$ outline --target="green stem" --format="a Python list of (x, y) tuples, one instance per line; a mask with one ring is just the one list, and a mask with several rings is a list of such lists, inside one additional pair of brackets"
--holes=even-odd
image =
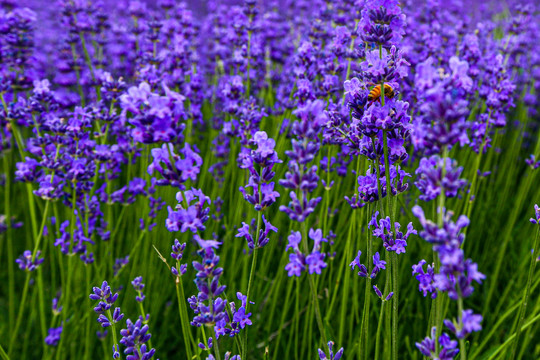
[[(398, 345), (397, 341), (398, 335), (398, 312), (399, 308), (398, 304), (399, 298), (399, 285), (398, 262), (397, 255), (394, 250), (390, 255), (390, 259), (392, 263), (392, 273), (391, 271), (393, 289), (392, 308), (392, 359), (397, 360)], [(388, 145), (388, 132), (383, 129), (383, 145), (385, 169), (386, 187), (385, 216), (391, 216), (390, 212), (392, 192), (390, 173), (390, 165)], [(384, 82), (381, 86), (381, 98), (384, 106)], [(393, 236), (395, 237), (394, 220), (392, 218), (390, 222)]]
[[(85, 346), (84, 359), (88, 359), (90, 358), (91, 346), (91, 332), (90, 328), (91, 324), (91, 318), (89, 315), (86, 320), (86, 327), (85, 331), (86, 333), (85, 342)], [(91, 289), (91, 267), (89, 266), (85, 266), (86, 284), (86, 289)]]
[(112, 314), (110, 309), (108, 310), (107, 311), (108, 315), (111, 325), (111, 330), (113, 338), (113, 346), (118, 344), (116, 330), (115, 322), (113, 320)]
[(186, 316), (187, 315), (185, 301), (185, 297), (182, 283), (181, 278), (176, 278), (176, 292), (178, 304), (180, 318), (186, 352), (187, 359), (191, 360), (193, 356), (192, 353), (192, 345), (189, 339), (191, 335), (189, 329), (189, 325), (188, 320)]
[(383, 301), (381, 307), (378, 324), (376, 334), (376, 339), (375, 356), (375, 360), (379, 360), (380, 346), (380, 342), (384, 316), (384, 308), (386, 303), (387, 302)]
[(214, 351), (214, 352), (216, 356), (216, 360), (221, 360), (221, 356), (219, 348), (219, 342), (214, 330), (215, 338), (213, 343)]
[[(8, 303), (12, 309), (15, 305), (15, 275), (14, 266), (15, 262), (13, 256), (14, 252), (13, 245), (12, 227), (10, 206), (11, 186), (11, 172), (6, 152), (3, 157), (4, 165), (4, 172), (6, 175), (4, 197), (4, 201), (6, 220), (7, 249), (8, 257)], [(13, 330), (13, 326), (15, 321), (15, 312), (9, 310), (9, 329)]]
[(10, 360), (9, 356), (6, 353), (4, 349), (1, 345), (0, 343), (0, 356), (2, 359), (3, 360)]
[[(307, 276), (312, 296), (312, 300), (315, 312), (317, 322), (323, 343), (327, 344), (328, 342), (321, 315), (318, 298), (316, 287), (314, 283), (313, 277), (308, 273)], [(308, 243), (308, 239), (307, 228), (305, 222), (302, 222), (302, 241), (304, 253), (307, 254), (309, 253), (308, 246), (307, 241)]]
[(8, 349), (8, 355), (12, 355), (11, 354), (13, 350), (13, 346), (17, 343), (15, 339), (17, 338), (19, 327), (20, 327), (27, 297), (30, 279), (31, 274), (28, 271), (26, 278), (24, 286), (18, 314), (14, 330), (13, 330), (10, 343)]
[(530, 295), (531, 287), (533, 279), (539, 250), (540, 228), (538, 225), (532, 254), (530, 255), (531, 257), (527, 282), (527, 285), (523, 295), (522, 303), (519, 315), (519, 319), (515, 333), (515, 340), (513, 345), (511, 359), (513, 360), (515, 357), (521, 331), (521, 327), (524, 321), (525, 316), (526, 312), (528, 299)]
[[(462, 320), (463, 314), (463, 299), (460, 292), (458, 299), (458, 316), (459, 328), (462, 329), (463, 327), (463, 318)], [(466, 352), (465, 339), (460, 337), (459, 341), (460, 347), (460, 359), (462, 360), (466, 360), (467, 358)]]
[[(252, 284), (254, 277), (255, 269), (257, 264), (258, 244), (258, 239), (257, 243), (254, 248), (253, 251), (252, 261), (248, 285), (246, 296), (247, 296), (246, 310), (246, 314), (248, 313), (248, 309), (251, 293)], [(248, 344), (248, 327), (244, 328), (243, 354), (242, 358), (247, 358)], [(260, 231), (260, 220), (258, 220), (257, 233), (258, 235)], [(260, 212), (258, 212), (260, 219)]]
[[(512, 334), (511, 336), (507, 338), (505, 342), (495, 351), (492, 353), (488, 359), (489, 360), (495, 359), (499, 353), (512, 343), (514, 339), (516, 336), (516, 334)], [(528, 329), (531, 326), (537, 321), (540, 319), (540, 314), (536, 316), (524, 325), (522, 326), (521, 331)]]

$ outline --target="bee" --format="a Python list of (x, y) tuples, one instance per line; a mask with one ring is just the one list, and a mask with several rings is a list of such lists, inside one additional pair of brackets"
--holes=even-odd
[[(371, 104), (372, 103), (377, 100), (381, 97), (381, 85), (379, 84), (374, 87), (370, 92), (368, 96), (368, 102), (369, 100)], [(384, 86), (384, 90), (385, 88), (384, 94), (385, 98), (393, 98), (395, 94), (393, 89), (390, 85), (385, 83)]]

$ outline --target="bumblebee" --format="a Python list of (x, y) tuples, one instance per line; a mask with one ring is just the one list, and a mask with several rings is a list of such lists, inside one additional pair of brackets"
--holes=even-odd
[[(381, 84), (377, 85), (372, 89), (368, 95), (368, 101), (373, 102), (377, 100), (381, 97)], [(384, 90), (385, 88), (384, 94), (385, 98), (393, 98), (395, 94), (393, 88), (388, 84), (384, 84)]]

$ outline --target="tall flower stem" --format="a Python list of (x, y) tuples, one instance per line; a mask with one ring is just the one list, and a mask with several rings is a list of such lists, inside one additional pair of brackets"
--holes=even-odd
[(382, 302), (377, 328), (376, 335), (375, 357), (375, 360), (379, 360), (380, 346), (380, 341), (383, 324), (384, 315), (384, 311), (386, 302)]
[[(319, 304), (317, 292), (315, 284), (313, 278), (308, 273), (307, 276), (312, 296), (312, 300), (315, 312), (317, 322), (323, 343), (326, 344), (328, 343), (327, 338), (322, 319)], [(307, 228), (305, 222), (302, 222), (302, 241), (304, 253), (309, 253), (308, 246), (307, 241), (308, 243), (308, 239)]]
[[(255, 275), (254, 275), (257, 264), (257, 258), (259, 243), (259, 235), (261, 226), (261, 222), (262, 212), (258, 210), (257, 229), (256, 233), (257, 239), (253, 251), (251, 268), (250, 273), (246, 295), (247, 296), (247, 300), (245, 312), (248, 313), (249, 301), (251, 294), (252, 283)], [(247, 358), (248, 340), (248, 326), (244, 330), (243, 353), (241, 358)], [(260, 195), (260, 184), (259, 186), (259, 197)]]
[[(442, 228), (444, 223), (444, 212), (446, 195), (445, 194), (445, 189), (443, 185), (443, 180), (446, 175), (446, 163), (448, 155), (448, 150), (446, 146), (444, 146), (442, 156), (441, 182), (440, 186), (441, 188), (440, 193), (438, 199), (438, 212), (437, 223), (439, 228)], [(442, 305), (443, 299), (440, 293), (435, 300), (434, 304), (435, 308), (434, 317), (434, 323), (436, 327), (435, 346), (435, 351), (438, 356), (439, 344), (439, 337), (442, 331), (442, 321), (443, 323), (442, 314)], [(438, 271), (440, 267), (440, 262), (434, 251), (435, 271)]]
[[(463, 299), (461, 295), (461, 293), (459, 293), (458, 302), (457, 300), (458, 308), (458, 319), (459, 327), (463, 329)], [(459, 352), (461, 360), (465, 360), (467, 359), (466, 350), (465, 340), (464, 338), (460, 338), (459, 340), (460, 350)]]
[(10, 359), (8, 355), (5, 351), (3, 347), (2, 347), (0, 343), (0, 356), (2, 359), (3, 360), (8, 360)]
[(533, 251), (530, 256), (531, 258), (529, 268), (527, 283), (523, 296), (521, 304), (521, 308), (519, 314), (519, 318), (515, 332), (515, 339), (512, 348), (512, 352), (511, 359), (513, 360), (515, 357), (517, 348), (519, 343), (519, 339), (522, 325), (524, 321), (527, 307), (528, 299), (530, 295), (537, 259), (540, 248), (539, 249), (540, 241), (540, 227), (537, 226), (536, 236), (533, 248)]
[[(14, 252), (13, 245), (12, 225), (11, 218), (10, 202), (11, 190), (11, 173), (7, 153), (4, 153), (3, 157), (4, 165), (4, 172), (6, 175), (5, 179), (4, 198), (4, 206), (6, 218), (7, 251), (8, 257), (8, 300), (11, 307), (15, 306), (15, 277), (13, 253)], [(9, 329), (13, 330), (15, 319), (15, 314), (13, 311), (9, 311)]]
[[(351, 272), (347, 271), (344, 278), (343, 289), (342, 303), (341, 307), (340, 318), (342, 319), (346, 318), (347, 312), (351, 310), (347, 305), (349, 300), (350, 282), (350, 273)], [(352, 252), (351, 250), (353, 246), (352, 243), (354, 238), (352, 234), (353, 234), (353, 230), (356, 226), (356, 217), (353, 216), (350, 222), (350, 225), (348, 230), (347, 241), (345, 245), (345, 258), (348, 259), (351, 257)], [(346, 321), (341, 321), (339, 326), (339, 330), (338, 337), (340, 343), (344, 342), (343, 341), (343, 336), (345, 329)]]
[[(370, 316), (371, 294), (371, 277), (368, 277), (366, 282), (365, 293), (364, 305), (365, 305), (364, 311), (365, 325), (365, 336), (364, 351), (365, 359), (369, 359), (369, 340), (370, 332), (369, 334), (370, 320)], [(372, 233), (369, 233), (367, 237), (367, 256), (368, 270), (372, 265)], [(368, 216), (370, 216), (370, 211), (368, 211)], [(369, 206), (369, 207), (371, 211), (371, 206)]]
[[(392, 264), (392, 270), (391, 272), (393, 289), (392, 308), (392, 359), (397, 359), (397, 353), (398, 321), (399, 281), (397, 253), (393, 252), (390, 255), (390, 260)], [(388, 145), (387, 131), (383, 129), (383, 146), (386, 183), (386, 194), (387, 198), (385, 202), (385, 215), (390, 216), (392, 190), (390, 174), (390, 165)], [(395, 233), (393, 224), (395, 219), (391, 219), (390, 222), (393, 236), (395, 236)], [(384, 82), (381, 86), (381, 94), (382, 100), (384, 103)]]
[(113, 340), (113, 346), (118, 344), (117, 337), (115, 322), (114, 320), (113, 322), (113, 317), (110, 309), (107, 310), (108, 317), (110, 321), (111, 325), (111, 329)]
[(27, 274), (24, 286), (18, 314), (14, 330), (13, 330), (10, 342), (8, 349), (8, 356), (12, 355), (13, 347), (17, 342), (16, 340), (18, 331), (21, 324), (22, 318), (23, 313), (28, 293), (28, 289), (30, 280), (31, 273), (27, 273)]
[(187, 313), (183, 285), (181, 278), (177, 278), (175, 283), (176, 287), (176, 291), (179, 313), (184, 340), (186, 352), (186, 356), (188, 360), (191, 360), (193, 356), (192, 353), (192, 341), (190, 341), (191, 335), (189, 328), (189, 321), (187, 317)]
[[(513, 202), (515, 210), (512, 212), (505, 229), (502, 242), (497, 255), (495, 269), (491, 277), (492, 284), (496, 284), (499, 276), (503, 261), (506, 257), (505, 255), (506, 249), (511, 238), (512, 231), (520, 213), (517, 209), (521, 209), (536, 176), (536, 172), (530, 172), (522, 182), (519, 188), (519, 194), (516, 201)], [(484, 307), (484, 311), (489, 311), (489, 306), (494, 295), (494, 292), (497, 288), (497, 286), (490, 286)], [(540, 150), (540, 141), (537, 141), (534, 154), (538, 154)]]

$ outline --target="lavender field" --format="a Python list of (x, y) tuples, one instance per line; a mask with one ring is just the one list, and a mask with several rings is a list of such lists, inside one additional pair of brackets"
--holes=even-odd
[(172, 0), (0, 0), (0, 360), (59, 359), (191, 360), (378, 359), (540, 359), (540, 169), (540, 2), (440, 0), (215, 0), (183, 2)]

